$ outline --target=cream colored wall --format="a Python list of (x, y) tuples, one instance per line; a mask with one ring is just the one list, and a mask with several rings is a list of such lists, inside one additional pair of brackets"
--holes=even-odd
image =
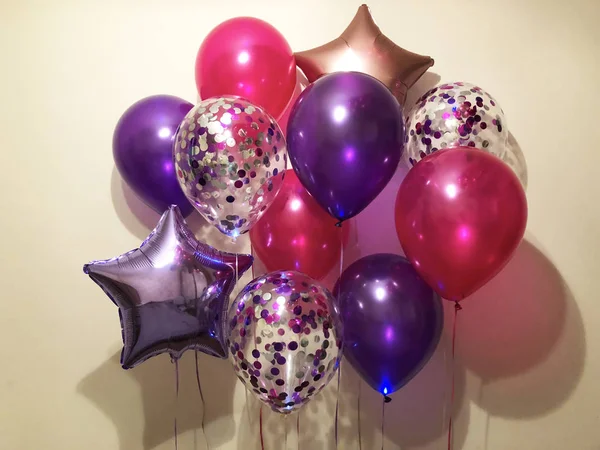
[[(360, 4), (353, 0), (260, 1), (66, 0), (41, 1), (5, 0), (0, 3), (0, 147), (2, 154), (0, 243), (1, 247), (0, 356), (0, 450), (146, 450), (173, 449), (174, 369), (166, 356), (155, 358), (128, 372), (119, 368), (120, 334), (116, 308), (80, 270), (89, 259), (111, 257), (138, 245), (158, 217), (139, 203), (121, 184), (113, 166), (110, 138), (117, 118), (133, 102), (152, 93), (168, 93), (194, 100), (193, 63), (202, 37), (216, 24), (234, 15), (257, 15), (278, 27), (296, 50), (314, 47), (339, 35)], [(416, 1), (371, 0), (372, 13), (385, 33), (402, 47), (435, 57), (433, 72), (446, 81), (463, 80), (481, 84), (502, 102), (511, 130), (526, 155), (529, 171), (529, 240), (499, 277), (467, 303), (460, 317), (456, 382), (457, 389), (456, 450), (600, 450), (600, 297), (596, 286), (600, 275), (599, 108), (600, 2), (592, 0)], [(419, 450), (445, 449), (445, 421), (449, 374), (449, 340), (446, 334), (436, 354), (420, 375), (394, 397), (386, 412), (386, 449)], [(227, 362), (200, 356), (200, 371), (206, 402), (205, 430), (211, 449), (258, 449), (258, 408), (236, 380)], [(196, 388), (193, 353), (181, 361), (181, 390), (178, 409), (179, 449), (206, 448), (201, 426), (202, 408)], [(301, 449), (334, 449), (335, 386), (331, 386), (300, 414)], [(340, 399), (339, 449), (357, 449), (357, 377), (347, 365), (343, 365)], [(380, 397), (362, 384), (362, 449), (380, 448)], [(289, 449), (296, 449), (296, 422), (265, 414), (266, 449), (284, 449), (286, 425)], [(232, 248), (199, 220), (193, 221), (199, 236), (222, 248)], [(396, 246), (390, 215), (382, 218), (392, 246)], [(413, 98), (438, 78), (431, 76), (410, 94)], [(362, 216), (357, 226), (367, 226), (371, 219)]]

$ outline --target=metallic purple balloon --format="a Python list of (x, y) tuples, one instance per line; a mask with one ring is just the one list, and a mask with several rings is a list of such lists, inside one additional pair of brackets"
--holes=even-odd
[(237, 280), (251, 267), (253, 259), (251, 255), (224, 253), (198, 241), (188, 227), (177, 206), (171, 206), (162, 216), (157, 226), (139, 248), (112, 259), (92, 262), (84, 266), (84, 272), (103, 289), (108, 296), (119, 308), (124, 347), (121, 356), (121, 363), (124, 369), (129, 369), (151, 357), (166, 352), (177, 360), (185, 350), (193, 349), (225, 359), (228, 353), (226, 342), (228, 298)]
[(415, 376), (430, 358), (438, 344), (443, 326), (443, 308), (439, 297), (418, 275), (407, 259), (398, 255), (390, 254), (374, 254), (357, 260), (343, 272), (334, 289), (335, 304), (340, 314), (343, 328), (344, 355), (367, 383), (374, 389), (386, 396), (402, 387)]
[(177, 129), (187, 113), (194, 105), (175, 96), (157, 95), (140, 100), (127, 109), (118, 122), (113, 137), (113, 155), (116, 166), (121, 176), (132, 190), (148, 205), (161, 215), (171, 204), (177, 204), (184, 216), (188, 216), (194, 209), (182, 192), (177, 179), (173, 162), (172, 146)]
[(287, 130), (288, 153), (294, 169), (303, 185), (324, 209), (341, 222), (358, 214), (383, 190), (395, 172), (403, 152), (404, 130), (401, 106), (386, 86), (371, 76), (357, 72), (338, 72), (323, 77), (310, 85), (300, 96), (291, 112)]

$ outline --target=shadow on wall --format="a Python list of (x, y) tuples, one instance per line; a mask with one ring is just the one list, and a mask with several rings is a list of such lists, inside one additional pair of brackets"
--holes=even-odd
[[(231, 369), (229, 361), (207, 356), (203, 354), (198, 355), (200, 379), (205, 401), (204, 408), (201, 401), (196, 380), (194, 352), (187, 352), (179, 362), (180, 389), (176, 407), (175, 398), (175, 367), (166, 355), (151, 358), (135, 368), (124, 372), (119, 363), (119, 352), (112, 357), (81, 381), (77, 390), (114, 422), (120, 442), (120, 450), (153, 450), (161, 444), (172, 440), (174, 435), (174, 417), (177, 410), (177, 421), (180, 443), (191, 441), (198, 444), (192, 448), (201, 449), (205, 447), (202, 431), (202, 415), (204, 409), (206, 437), (211, 449), (231, 440), (236, 433), (233, 415), (233, 393), (237, 379)], [(211, 423), (219, 422), (218, 433), (211, 433)], [(144, 409), (139, 411), (140, 395)]]
[(474, 401), (491, 415), (514, 418), (528, 418), (546, 414), (557, 408), (568, 399), (578, 383), (582, 373), (586, 351), (586, 346), (582, 318), (572, 294), (554, 265), (531, 243), (523, 241), (512, 260), (500, 274), (478, 292), (463, 302), (463, 309), (460, 313), (457, 351), (464, 366), (482, 379), (482, 387)]
[[(115, 212), (126, 229), (139, 239), (143, 241), (157, 224), (161, 216), (149, 207), (131, 190), (120, 176), (117, 169), (113, 167), (111, 178), (111, 196)], [(243, 253), (245, 247), (249, 241), (249, 237), (243, 235), (234, 242), (216, 228), (203, 219), (199, 213), (193, 211), (185, 220), (198, 239), (220, 250), (239, 253)]]

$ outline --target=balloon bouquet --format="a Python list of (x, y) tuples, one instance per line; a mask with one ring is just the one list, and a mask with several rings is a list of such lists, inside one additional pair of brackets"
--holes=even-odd
[[(438, 343), (443, 325), (442, 298), (458, 303), (495, 276), (510, 259), (524, 234), (528, 210), (523, 188), (508, 162), (506, 119), (497, 101), (483, 89), (465, 82), (444, 83), (425, 93), (409, 112), (403, 108), (407, 91), (434, 62), (431, 58), (412, 53), (394, 44), (376, 25), (364, 4), (341, 36), (326, 45), (294, 55), (282, 35), (269, 24), (254, 18), (232, 18), (213, 29), (202, 43), (196, 59), (196, 84), (202, 100), (195, 106), (172, 96), (154, 96), (140, 101), (127, 110), (115, 129), (113, 145), (115, 163), (123, 178), (146, 203), (163, 214), (157, 227), (138, 248), (113, 259), (86, 264), (84, 270), (119, 307), (124, 346), (121, 361), (125, 369), (165, 351), (176, 361), (187, 348), (230, 360), (243, 385), (274, 410), (285, 415), (299, 409), (331, 380), (339, 366), (342, 353), (371, 387), (386, 397), (402, 387), (427, 363)], [(397, 234), (406, 255), (374, 254), (355, 261), (341, 273), (332, 294), (319, 281), (338, 263), (344, 243), (345, 223), (362, 212), (388, 184), (402, 160), (410, 169), (399, 189), (394, 207)], [(252, 266), (253, 256), (221, 252), (196, 239), (183, 218), (192, 212), (190, 205), (225, 235), (234, 239), (248, 232), (254, 250), (269, 271), (248, 283), (234, 300), (228, 300), (237, 281)], [(294, 103), (290, 101), (296, 84), (296, 62), (311, 82)], [(280, 129), (276, 119), (289, 116), (287, 130)]]

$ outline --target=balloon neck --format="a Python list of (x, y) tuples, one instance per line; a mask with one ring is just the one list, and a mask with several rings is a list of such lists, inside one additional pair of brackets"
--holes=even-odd
[(454, 304), (455, 310), (456, 312), (457, 310), (457, 312), (463, 309), (462, 308), (462, 307), (458, 301), (455, 301), (455, 306)]
[(386, 404), (391, 402), (392, 401), (391, 397), (387, 396), (386, 394), (384, 397), (384, 403), (386, 403)]
[(341, 220), (339, 221), (334, 225), (339, 228), (343, 227), (342, 226), (342, 222), (344, 221)]

